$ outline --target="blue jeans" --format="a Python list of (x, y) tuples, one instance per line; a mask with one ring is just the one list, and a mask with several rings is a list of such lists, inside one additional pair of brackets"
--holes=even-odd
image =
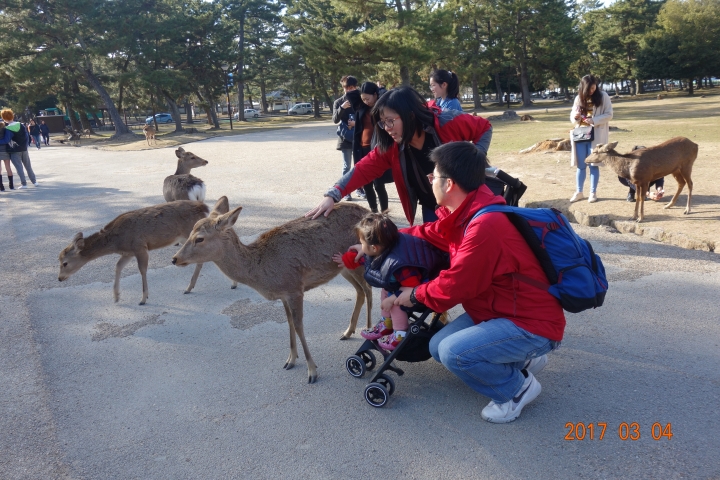
[(429, 347), (431, 355), (475, 391), (490, 398), (498, 403), (504, 403), (512, 399), (520, 390), (525, 378), (521, 371), (527, 361), (545, 354), (558, 347), (560, 342), (555, 342), (543, 337), (535, 335), (515, 325), (512, 321), (502, 318), (494, 319), (475, 325), (469, 314), (465, 313), (448, 324), (432, 337)]
[(352, 150), (350, 149), (343, 149), (341, 151), (343, 158), (343, 162), (342, 175), (344, 176), (349, 172), (352, 167)]
[(31, 135), (31, 136), (35, 142), (37, 149), (40, 149), (40, 135)]
[[(587, 173), (586, 168), (585, 160), (591, 153), (591, 148), (592, 142), (582, 142), (580, 143), (575, 143), (577, 158), (577, 165), (576, 180), (577, 192), (582, 192)], [(599, 179), (599, 166), (590, 166), (590, 181), (591, 193), (595, 193), (596, 191)]]

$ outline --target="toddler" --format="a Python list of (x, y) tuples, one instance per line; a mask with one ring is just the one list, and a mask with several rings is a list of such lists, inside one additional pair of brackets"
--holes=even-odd
[[(372, 213), (365, 216), (355, 228), (361, 244), (351, 246), (345, 254), (337, 253), (332, 257), (335, 262), (350, 269), (365, 266), (365, 280), (374, 287), (381, 288), (381, 320), (374, 328), (361, 330), (361, 337), (370, 340), (377, 340), (380, 347), (390, 351), (395, 349), (406, 335), (408, 324), (408, 315), (404, 308), (394, 304), (395, 299), (400, 293), (400, 287), (414, 287), (428, 281), (438, 275), (442, 268), (447, 268), (448, 256), (424, 240), (399, 232), (396, 225), (384, 214)], [(359, 251), (364, 255), (357, 263), (355, 260)]]

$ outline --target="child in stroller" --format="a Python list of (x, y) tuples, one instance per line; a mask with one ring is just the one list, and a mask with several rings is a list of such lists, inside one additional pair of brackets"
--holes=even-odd
[[(393, 351), (407, 335), (408, 315), (405, 308), (394, 304), (395, 297), (399, 294), (400, 287), (414, 287), (428, 281), (438, 275), (441, 269), (448, 266), (448, 256), (424, 240), (408, 235), (399, 233), (396, 225), (385, 214), (373, 213), (365, 216), (355, 228), (361, 244), (353, 246), (343, 255), (335, 254), (332, 259), (340, 265), (352, 269), (365, 265), (365, 278), (370, 285), (381, 289), (381, 320), (373, 328), (363, 330), (360, 335), (367, 340), (375, 340), (383, 350)], [(356, 262), (357, 253), (361, 251), (364, 255)]]

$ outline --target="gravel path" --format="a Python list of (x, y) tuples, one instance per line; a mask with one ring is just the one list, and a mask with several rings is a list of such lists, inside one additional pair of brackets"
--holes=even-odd
[[(338, 341), (352, 309), (353, 289), (341, 277), (305, 295), (306, 336), (319, 370), (318, 384), (306, 385), (306, 366), (301, 354), (295, 370), (283, 371), (288, 337), (282, 307), (241, 285), (236, 291), (214, 265), (206, 266), (192, 295), (181, 294), (193, 270), (169, 265), (176, 246), (150, 253), (149, 304), (139, 307), (140, 279), (134, 260), (124, 271), (119, 304), (112, 303), (113, 256), (91, 262), (66, 282), (57, 283), (57, 255), (78, 230), (90, 235), (123, 211), (162, 202), (162, 179), (175, 170), (175, 156), (171, 149), (136, 152), (107, 152), (87, 148), (53, 147), (30, 153), (41, 187), (0, 194), (0, 227), (4, 248), (0, 262), (0, 479), (50, 478), (373, 478), (717, 478), (720, 474), (717, 401), (720, 396), (718, 302), (720, 258), (717, 254), (688, 250), (601, 228), (577, 227), (602, 256), (612, 283), (603, 308), (569, 316), (564, 342), (539, 377), (544, 391), (512, 425), (493, 425), (480, 420), (480, 411), (488, 400), (471, 391), (434, 361), (403, 365), (407, 374), (396, 379), (397, 389), (386, 409), (371, 409), (361, 395), (366, 381), (350, 378), (343, 362), (360, 344), (359, 335), (345, 342)], [(184, 147), (211, 163), (193, 172), (208, 184), (207, 203), (228, 194), (231, 206), (245, 206), (235, 229), (246, 240), (311, 208), (340, 173), (341, 162), (330, 123), (197, 142)], [(595, 440), (566, 441), (567, 422), (593, 423)], [(639, 424), (640, 440), (621, 440), (617, 431), (622, 422)], [(652, 424), (672, 425), (672, 438), (652, 439)], [(402, 215), (396, 196), (390, 207), (396, 219)], [(608, 423), (602, 441), (598, 422)]]

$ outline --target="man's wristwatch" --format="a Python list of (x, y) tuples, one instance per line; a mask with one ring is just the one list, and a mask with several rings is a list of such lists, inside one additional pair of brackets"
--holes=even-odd
[(416, 299), (415, 292), (416, 287), (412, 289), (410, 296), (410, 301), (414, 307), (420, 304), (420, 302)]

